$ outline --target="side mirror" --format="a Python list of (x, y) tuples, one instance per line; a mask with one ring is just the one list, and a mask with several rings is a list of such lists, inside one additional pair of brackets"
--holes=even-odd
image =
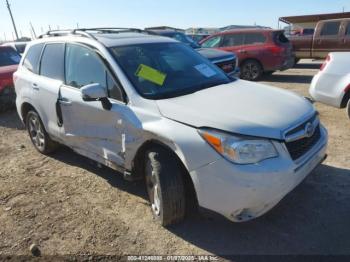
[(102, 105), (105, 110), (110, 110), (112, 107), (112, 105), (108, 98), (105, 90), (101, 85), (97, 83), (92, 83), (94, 84), (91, 84), (84, 86), (80, 89), (83, 101), (89, 102), (94, 101), (101, 101)]
[(97, 101), (103, 98), (107, 97), (107, 95), (104, 88), (99, 84), (97, 83), (93, 83), (95, 84), (91, 84), (83, 86), (80, 90), (81, 90), (82, 98), (85, 101)]

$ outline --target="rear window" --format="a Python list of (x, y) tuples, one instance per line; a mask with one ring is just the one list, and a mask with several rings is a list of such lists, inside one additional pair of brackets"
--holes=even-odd
[(9, 47), (3, 47), (5, 48), (0, 48), (0, 66), (6, 66), (15, 65), (19, 64), (21, 58), (20, 56), (13, 48)]
[(26, 44), (17, 44), (15, 45), (18, 52), (22, 54), (24, 53), (26, 46)]
[(23, 63), (23, 66), (30, 71), (36, 74), (38, 74), (39, 68), (38, 64), (39, 64), (40, 57), (44, 44), (38, 44), (31, 46), (30, 49), (29, 49)]
[(321, 36), (331, 36), (338, 35), (339, 30), (340, 26), (340, 22), (328, 22), (324, 24), (322, 29), (321, 32)]
[(266, 38), (263, 34), (259, 33), (248, 33), (250, 34), (245, 34), (245, 37), (244, 44), (249, 45), (265, 43), (266, 42)]
[(284, 44), (289, 43), (289, 39), (287, 38), (283, 32), (275, 32), (274, 35), (274, 39), (277, 44)]
[(46, 77), (54, 79), (63, 81), (64, 79), (64, 55), (65, 45), (62, 43), (57, 43), (53, 44), (47, 44), (44, 50), (41, 61), (40, 70), (40, 75), (46, 76)]

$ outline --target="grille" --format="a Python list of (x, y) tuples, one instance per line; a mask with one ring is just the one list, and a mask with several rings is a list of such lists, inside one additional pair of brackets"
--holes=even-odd
[(321, 132), (319, 124), (314, 133), (311, 137), (303, 138), (292, 142), (286, 143), (286, 146), (293, 160), (295, 160), (299, 158), (308, 152), (319, 140), (321, 136)]

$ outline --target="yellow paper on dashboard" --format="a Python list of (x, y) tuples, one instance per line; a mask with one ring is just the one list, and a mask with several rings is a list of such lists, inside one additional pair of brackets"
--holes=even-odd
[(160, 86), (162, 86), (163, 85), (167, 75), (153, 68), (143, 64), (140, 64), (135, 74), (138, 77), (140, 77), (151, 82)]

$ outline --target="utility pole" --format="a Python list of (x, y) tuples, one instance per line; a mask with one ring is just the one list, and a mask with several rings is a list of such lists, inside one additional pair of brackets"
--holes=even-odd
[(17, 40), (19, 39), (17, 30), (14, 19), (12, 13), (10, 5), (8, 1), (9, 0), (6, 0), (7, 7), (11, 18), (15, 33)]

